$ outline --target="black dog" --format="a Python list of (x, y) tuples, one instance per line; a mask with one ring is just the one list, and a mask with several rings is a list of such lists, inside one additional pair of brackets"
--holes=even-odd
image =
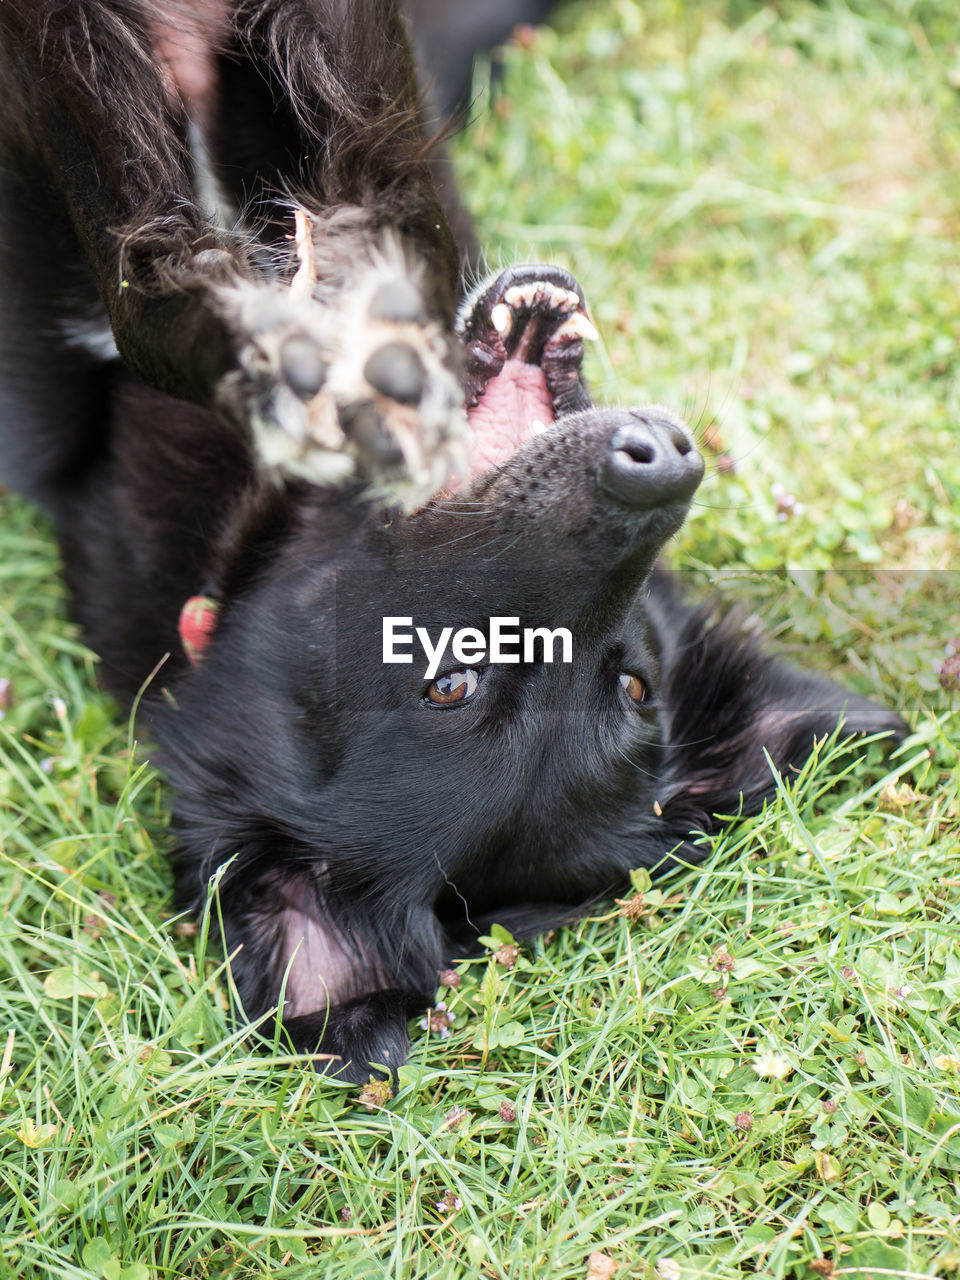
[[(146, 697), (151, 726), (177, 794), (177, 891), (182, 904), (201, 909), (212, 876), (244, 1011), (257, 1018), (279, 1003), (289, 1040), (352, 1080), (403, 1061), (407, 1018), (431, 1001), (439, 968), (497, 920), (524, 934), (566, 918), (673, 849), (697, 858), (690, 834), (710, 829), (716, 812), (755, 811), (773, 789), (763, 747), (782, 770), (801, 763), (843, 715), (848, 732), (903, 731), (891, 712), (768, 658), (735, 630), (683, 605), (651, 567), (664, 542), (679, 528), (703, 468), (686, 428), (667, 409), (593, 409), (579, 373), (583, 342), (593, 331), (576, 281), (551, 267), (510, 270), (458, 303), (458, 252), (431, 178), (402, 20), (385, 0), (236, 0), (183, 10), (142, 0), (4, 0), (2, 258), (4, 309), (0, 427), (6, 477), (49, 508), (57, 523), (74, 604), (112, 689), (129, 699), (169, 654)], [(572, 650), (547, 662), (543, 636), (494, 660), (492, 617), (512, 628), (568, 629)], [(185, 601), (201, 593), (218, 598), (216, 630), (180, 628), (204, 653), (191, 668), (177, 626)], [(445, 641), (430, 669), (415, 642), (393, 646), (411, 662), (384, 662), (384, 645), (420, 626), (433, 646), (446, 627), (481, 633)], [(409, 513), (460, 471), (462, 486)], [(475, 434), (468, 457), (462, 396)]]

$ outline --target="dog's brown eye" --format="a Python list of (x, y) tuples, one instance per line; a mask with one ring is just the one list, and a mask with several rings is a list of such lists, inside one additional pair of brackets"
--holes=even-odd
[(633, 674), (622, 671), (619, 675), (619, 682), (630, 699), (634, 702), (639, 704), (645, 701), (647, 694), (646, 686), (640, 678)]
[(479, 686), (480, 672), (476, 669), (469, 668), (450, 672), (437, 678), (428, 688), (425, 695), (425, 700), (439, 706), (461, 703), (470, 698)]

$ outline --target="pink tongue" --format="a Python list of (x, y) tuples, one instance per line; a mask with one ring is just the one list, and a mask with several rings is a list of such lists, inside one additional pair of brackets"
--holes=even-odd
[(477, 405), (469, 411), (468, 416), (473, 434), (471, 453), (471, 479), (504, 462), (529, 438), (533, 422), (551, 423), (554, 419), (552, 402), (542, 370), (537, 366), (513, 359), (506, 361), (500, 373), (488, 383)]

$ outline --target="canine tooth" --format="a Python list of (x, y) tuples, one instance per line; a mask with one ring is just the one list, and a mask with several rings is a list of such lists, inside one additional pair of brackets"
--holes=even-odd
[(530, 425), (530, 431), (532, 436), (538, 435), (547, 430), (547, 425), (539, 420), (533, 420)]
[(502, 302), (495, 305), (491, 311), (491, 321), (498, 333), (502, 336), (508, 335), (512, 328), (513, 323), (512, 314), (509, 307)]
[(585, 340), (592, 341), (598, 340), (599, 334), (592, 322), (581, 312), (576, 312), (556, 330), (556, 336), (572, 334)]
[(567, 301), (575, 308), (579, 308), (582, 301), (579, 294), (574, 290), (567, 290), (566, 295)]

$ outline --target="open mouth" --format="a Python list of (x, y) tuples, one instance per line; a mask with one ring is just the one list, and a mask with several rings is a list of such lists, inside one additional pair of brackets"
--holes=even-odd
[(583, 341), (597, 339), (582, 291), (573, 276), (557, 267), (536, 265), (510, 268), (479, 286), (461, 308), (456, 327), (465, 351), (464, 370), (465, 404), (474, 439), (470, 451), (470, 480), (505, 462), (529, 439), (563, 415), (589, 407), (590, 401), (582, 379)]

